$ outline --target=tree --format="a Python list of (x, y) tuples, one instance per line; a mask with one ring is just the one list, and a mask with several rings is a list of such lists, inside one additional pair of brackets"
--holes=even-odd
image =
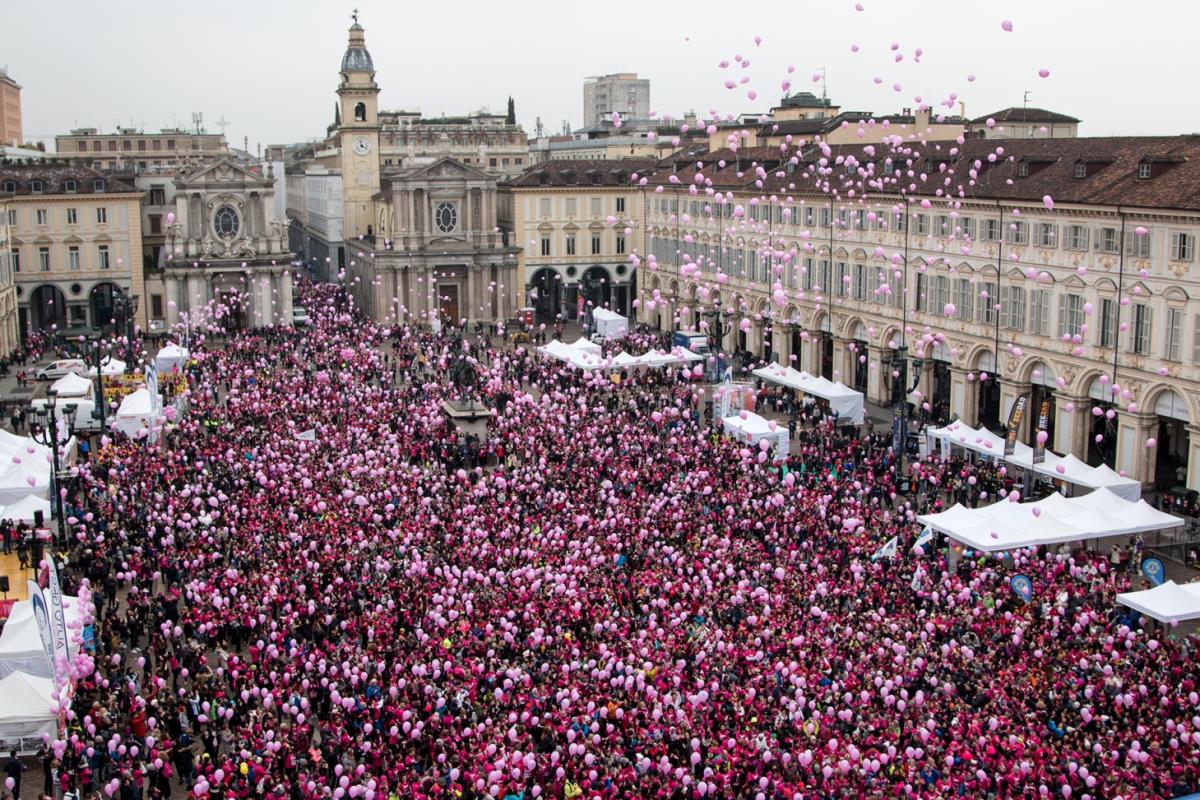
[(516, 125), (515, 104), (514, 99), (509, 95), (507, 105), (507, 109), (506, 124), (511, 125)]

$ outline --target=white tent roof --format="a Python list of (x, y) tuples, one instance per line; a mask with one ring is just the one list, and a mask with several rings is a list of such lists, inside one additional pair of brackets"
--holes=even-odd
[(1141, 484), (1137, 481), (1120, 475), (1107, 466), (1092, 467), (1072, 455), (1062, 456), (1047, 450), (1043, 461), (1035, 464), (1033, 460), (1034, 449), (1021, 442), (1016, 442), (1014, 454), (1004, 455), (1004, 438), (984, 428), (972, 428), (960, 422), (956, 422), (941, 428), (937, 428), (930, 431), (933, 436), (998, 460), (1002, 459), (1017, 466), (1056, 480), (1061, 480), (1090, 489), (1105, 487), (1126, 500), (1138, 500), (1141, 495)]
[(593, 317), (598, 320), (608, 320), (613, 321), (626, 319), (623, 315), (617, 313), (602, 307), (593, 308)]
[(22, 521), (33, 524), (35, 517), (34, 511), (42, 511), (45, 520), (49, 520), (51, 516), (51, 504), (48, 500), (31, 494), (3, 508), (0, 512), (0, 520), (10, 520), (17, 524)]
[(156, 354), (156, 358), (185, 359), (189, 356), (189, 351), (185, 348), (179, 345), (172, 343), (166, 345)]
[[(46, 678), (50, 678), (50, 670), (29, 599), (15, 602), (0, 637), (0, 678), (5, 677), (11, 672), (18, 671)], [(68, 628), (68, 647), (70, 653), (76, 654), (79, 647), (75, 631), (82, 628), (83, 613), (77, 597), (64, 595), (63, 599), (64, 611)], [(0, 699), (0, 709), (4, 708)]]
[(1103, 487), (1090, 494), (1068, 499), (1056, 493), (1034, 503), (1019, 503), (1003, 501), (972, 510), (958, 504), (942, 513), (917, 516), (917, 522), (939, 531), (973, 549), (985, 552), (992, 552), (1096, 538), (1101, 538), (1183, 526), (1181, 519), (1152, 508), (1144, 501), (1129, 501)]
[(774, 363), (753, 371), (754, 375), (764, 380), (791, 388), (828, 401), (831, 408), (838, 412), (839, 420), (848, 420), (857, 425), (862, 423), (864, 418), (864, 403), (865, 399), (863, 394), (839, 382), (830, 381), (822, 377), (816, 377), (796, 370), (790, 366), (784, 367)]
[(117, 413), (118, 417), (146, 416), (152, 412), (152, 401), (148, 388), (142, 387), (131, 393), (121, 400)]
[(48, 468), (40, 469), (28, 460), (17, 464), (12, 464), (4, 468), (0, 475), (0, 505), (7, 507), (31, 494), (46, 498), (49, 494), (49, 482), (50, 472)]
[(774, 436), (782, 429), (785, 433), (787, 429), (777, 425), (773, 428), (768, 420), (751, 412), (747, 412), (744, 418), (740, 415), (735, 415), (723, 418), (723, 423), (726, 427), (750, 436), (761, 438)]
[(1164, 623), (1200, 619), (1200, 583), (1177, 584), (1169, 580), (1164, 583), (1148, 590), (1118, 594), (1116, 598), (1117, 602)]
[(51, 678), (32, 675), (21, 672), (13, 672), (0, 679), (0, 731), (7, 726), (19, 726), (56, 720), (57, 714), (50, 711), (53, 701), (52, 695), (55, 690)]
[[(113, 376), (123, 374), (126, 368), (126, 363), (123, 361), (110, 356), (101, 362), (100, 374), (104, 376)], [(97, 373), (92, 363), (88, 363), (87, 375), (93, 376)]]
[(51, 390), (60, 398), (72, 398), (87, 397), (92, 394), (94, 387), (90, 379), (72, 373), (68, 374), (59, 379), (51, 386)]

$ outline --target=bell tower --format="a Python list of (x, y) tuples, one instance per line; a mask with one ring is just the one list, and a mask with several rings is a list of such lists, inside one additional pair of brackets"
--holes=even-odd
[(375, 72), (370, 54), (366, 48), (364, 29), (359, 23), (357, 9), (353, 15), (354, 22), (349, 30), (348, 46), (341, 62), (340, 81), (337, 91), (340, 106), (341, 124), (338, 130), (343, 184), (344, 218), (344, 238), (348, 240), (375, 233), (373, 226), (373, 197), (380, 189), (378, 100), (379, 88), (375, 81)]

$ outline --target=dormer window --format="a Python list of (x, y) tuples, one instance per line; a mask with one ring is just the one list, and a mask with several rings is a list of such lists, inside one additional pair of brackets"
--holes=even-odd
[(63, 187), (65, 192), (72, 193), (77, 191), (77, 184), (75, 180), (69, 179), (64, 181)]
[(3, 191), (7, 193), (15, 193), (17, 190), (17, 182), (9, 180), (3, 183)]
[(1087, 165), (1084, 163), (1076, 163), (1074, 169), (1074, 177), (1078, 179), (1087, 177)]
[(1146, 162), (1143, 162), (1138, 165), (1137, 178), (1142, 180), (1146, 180), (1152, 178), (1152, 167), (1150, 163)]
[(31, 181), (30, 188), (32, 193), (42, 193), (44, 188), (43, 182), (39, 180)]
[(93, 181), (93, 192), (104, 192), (106, 187), (106, 182), (102, 179), (97, 179)]
[(1029, 166), (1027, 162), (1023, 161), (1018, 163), (1017, 172), (1019, 177), (1027, 177), (1029, 173)]

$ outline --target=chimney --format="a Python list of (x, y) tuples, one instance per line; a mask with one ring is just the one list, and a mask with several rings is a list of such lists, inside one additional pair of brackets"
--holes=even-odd
[(930, 109), (926, 106), (918, 109), (915, 116), (915, 126), (918, 131), (923, 132), (930, 128), (931, 116)]

